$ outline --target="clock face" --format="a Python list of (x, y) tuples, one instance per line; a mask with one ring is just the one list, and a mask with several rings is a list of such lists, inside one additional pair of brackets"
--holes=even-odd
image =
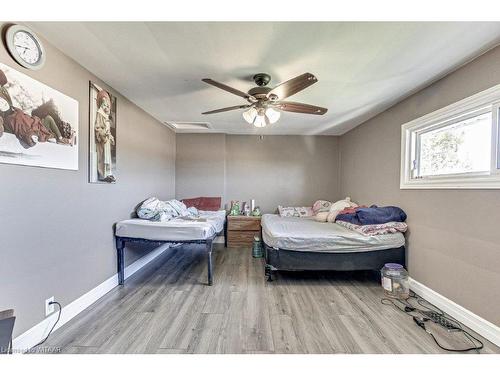
[(43, 46), (40, 40), (33, 31), (26, 27), (21, 25), (11, 25), (7, 30), (5, 38), (7, 48), (14, 60), (24, 67), (33, 70), (37, 70), (42, 68), (46, 58)]
[(25, 31), (19, 31), (14, 34), (13, 40), (15, 49), (18, 53), (19, 57), (29, 64), (35, 64), (39, 61), (41, 56), (41, 52), (37, 42), (32, 35)]

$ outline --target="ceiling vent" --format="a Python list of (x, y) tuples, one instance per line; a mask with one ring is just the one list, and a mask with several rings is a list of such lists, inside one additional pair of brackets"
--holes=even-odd
[(188, 132), (207, 131), (211, 130), (211, 125), (207, 122), (178, 122), (168, 121), (163, 123), (173, 130), (177, 132)]

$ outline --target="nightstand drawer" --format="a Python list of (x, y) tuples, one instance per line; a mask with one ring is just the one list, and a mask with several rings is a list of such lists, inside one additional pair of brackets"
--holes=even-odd
[(254, 240), (255, 235), (256, 236), (260, 237), (260, 231), (229, 231), (228, 234), (227, 242), (229, 247), (236, 246), (251, 246)]
[(244, 220), (236, 218), (237, 219), (232, 219), (228, 216), (228, 230), (231, 231), (260, 231), (260, 220), (258, 219), (248, 219)]

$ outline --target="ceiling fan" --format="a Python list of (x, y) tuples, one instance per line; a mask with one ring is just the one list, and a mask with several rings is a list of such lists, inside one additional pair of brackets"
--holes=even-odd
[(247, 100), (249, 104), (239, 105), (203, 112), (204, 115), (217, 113), (240, 109), (247, 109), (243, 114), (243, 118), (249, 123), (257, 127), (264, 127), (277, 121), (280, 117), (280, 111), (294, 112), (307, 114), (322, 115), (326, 113), (328, 109), (321, 107), (297, 102), (283, 101), (287, 98), (305, 89), (318, 81), (316, 77), (310, 73), (305, 73), (278, 85), (273, 88), (267, 86), (271, 79), (271, 75), (264, 73), (259, 73), (254, 75), (253, 79), (257, 87), (251, 88), (247, 93), (208, 78), (202, 79), (202, 81), (243, 98)]

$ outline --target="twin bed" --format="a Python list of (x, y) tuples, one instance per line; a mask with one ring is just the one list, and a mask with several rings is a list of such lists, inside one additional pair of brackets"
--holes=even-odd
[[(323, 270), (349, 271), (360, 270), (381, 269), (385, 263), (391, 262), (405, 265), (405, 239), (402, 233), (397, 233), (373, 236), (366, 236), (334, 223), (320, 223), (311, 218), (283, 217), (266, 213), (262, 218), (262, 238), (265, 246), (266, 276), (271, 281), (274, 272), (282, 270), (290, 271)], [(192, 220), (185, 218), (176, 218), (166, 222), (158, 222), (140, 219), (129, 219), (117, 223), (115, 231), (119, 284), (124, 285), (124, 249), (127, 242), (166, 243), (191, 243), (204, 244), (207, 256), (208, 278), (208, 285), (213, 285), (212, 247), (214, 238), (226, 230), (226, 211), (200, 211), (200, 219)]]
[(187, 243), (204, 244), (206, 249), (208, 272), (208, 285), (213, 285), (212, 247), (214, 238), (225, 230), (226, 216), (225, 210), (213, 211), (203, 211), (199, 210), (200, 215), (199, 219), (191, 219), (178, 217), (171, 220), (162, 222), (146, 220), (137, 218), (121, 221), (116, 224), (115, 234), (117, 253), (117, 263), (119, 284), (124, 285), (124, 249), (127, 242), (150, 243), (164, 244), (165, 243), (175, 244), (180, 243)]

